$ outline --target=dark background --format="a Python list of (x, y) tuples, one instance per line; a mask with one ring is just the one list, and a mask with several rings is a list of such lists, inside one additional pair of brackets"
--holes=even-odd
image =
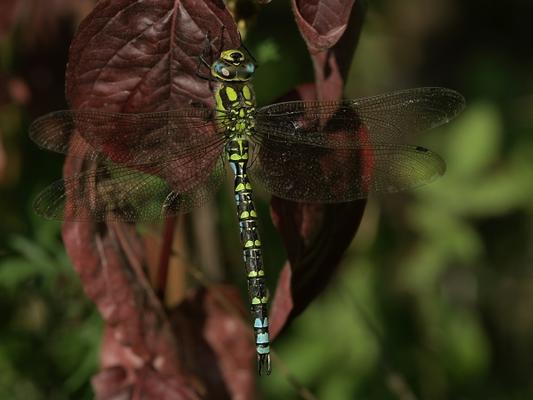
[[(345, 258), (342, 270), (330, 287), (275, 343), (276, 352), (299, 382), (321, 399), (533, 399), (533, 98), (532, 3), (525, 0), (498, 1), (460, 0), (368, 0), (366, 19), (345, 92), (348, 98), (418, 86), (446, 86), (458, 90), (467, 98), (468, 108), (454, 123), (421, 138), (419, 142), (442, 154), (449, 167), (443, 178), (426, 187), (404, 194), (370, 199), (362, 225)], [(38, 191), (61, 175), (62, 157), (38, 150), (27, 138), (28, 125), (38, 115), (64, 107), (64, 72), (70, 40), (81, 18), (91, 9), (91, 2), (59, 0), (44, 2), (34, 0), (8, 15), (9, 1), (0, 6), (0, 280), (0, 399), (91, 399), (90, 376), (97, 370), (101, 323), (93, 307), (85, 299), (61, 243), (59, 223), (44, 221), (32, 213), (31, 201)], [(296, 85), (313, 79), (311, 64), (287, 3), (275, 0), (262, 8), (246, 40), (261, 65), (255, 82), (260, 104), (270, 103)], [(299, 398), (284, 369), (276, 368), (272, 377), (260, 380), (265, 399)], [(266, 197), (261, 204), (267, 265), (280, 266), (286, 255), (268, 218)], [(226, 257), (227, 276), (243, 285), (237, 237), (220, 234), (222, 248), (234, 255)], [(220, 232), (236, 230), (231, 203), (221, 194)]]

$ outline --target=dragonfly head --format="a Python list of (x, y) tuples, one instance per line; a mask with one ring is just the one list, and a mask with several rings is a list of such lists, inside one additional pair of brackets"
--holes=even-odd
[(218, 59), (211, 65), (211, 73), (214, 78), (221, 81), (230, 82), (241, 82), (250, 80), (255, 72), (256, 64), (252, 57), (245, 52), (238, 49), (224, 50)]

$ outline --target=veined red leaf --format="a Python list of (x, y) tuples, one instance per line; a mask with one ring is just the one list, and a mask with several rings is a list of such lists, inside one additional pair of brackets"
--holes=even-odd
[[(184, 0), (180, 1), (160, 0), (105, 0), (99, 2), (91, 14), (83, 21), (71, 46), (66, 78), (67, 98), (73, 109), (97, 109), (112, 112), (146, 112), (176, 109), (192, 101), (212, 105), (212, 95), (208, 83), (196, 76), (199, 56), (210, 41), (213, 49), (238, 46), (239, 40), (234, 21), (221, 0)], [(184, 360), (179, 350), (182, 346), (145, 276), (146, 262), (142, 241), (134, 228), (122, 224), (66, 223), (63, 228), (63, 236), (67, 250), (81, 278), (87, 294), (97, 305), (110, 332), (106, 343), (109, 354), (117, 354), (116, 358), (105, 358), (104, 368), (94, 382), (97, 398), (108, 399), (121, 398), (196, 399), (202, 396), (202, 382), (208, 382), (209, 368), (197, 368), (197, 360)], [(78, 157), (68, 156), (64, 169), (65, 175), (71, 175), (94, 167), (85, 163)], [(190, 371), (199, 371), (199, 375), (193, 378)], [(224, 378), (219, 376), (219, 384), (223, 384)], [(198, 338), (206, 332), (197, 331)], [(217, 390), (208, 386), (208, 391)]]
[(224, 47), (238, 47), (239, 40), (234, 21), (221, 0), (212, 1), (192, 0), (175, 1), (171, 0), (110, 0), (99, 2), (95, 9), (82, 23), (70, 51), (70, 59), (67, 71), (67, 97), (72, 107), (78, 109), (96, 108), (116, 112), (147, 112), (173, 109), (192, 100), (212, 105), (213, 97), (208, 82), (197, 77), (198, 57), (205, 50), (207, 40), (214, 40), (213, 51)]
[[(315, 203), (298, 203), (273, 196), (270, 204), (272, 220), (282, 237), (289, 258), (279, 277), (271, 311), (271, 333), (274, 338), (288, 323), (302, 312), (326, 287), (338, 270), (343, 255), (355, 235), (365, 208), (366, 201), (362, 200), (355, 202), (323, 205)], [(304, 85), (285, 99), (315, 100), (317, 96), (313, 85)], [(363, 169), (366, 163), (363, 159)]]
[(292, 0), (292, 5), (298, 27), (308, 46), (312, 52), (325, 50), (334, 46), (345, 32), (349, 22), (352, 8), (356, 0)]
[[(326, 287), (338, 269), (343, 254), (353, 239), (361, 220), (366, 202), (362, 200), (356, 202), (325, 205), (295, 202), (273, 197), (271, 204), (272, 220), (282, 236), (289, 258), (280, 275), (271, 310), (271, 333), (274, 338), (293, 319), (301, 313)], [(353, 1), (292, 1), (298, 25), (312, 56), (315, 70), (315, 84), (303, 85), (293, 92), (283, 98), (283, 100), (337, 100), (343, 96), (343, 88), (361, 28), (364, 11), (361, 6), (352, 9)]]

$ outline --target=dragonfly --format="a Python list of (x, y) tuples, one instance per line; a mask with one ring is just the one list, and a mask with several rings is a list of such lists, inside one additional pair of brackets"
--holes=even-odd
[(268, 296), (256, 208), (254, 202), (252, 184), (259, 184), (275, 196), (297, 202), (332, 203), (355, 201), (371, 194), (397, 192), (426, 184), (445, 172), (445, 163), (439, 155), (423, 147), (407, 143), (413, 136), (446, 123), (459, 114), (466, 104), (463, 96), (454, 90), (435, 87), (414, 88), (360, 99), (323, 102), (317, 101), (292, 101), (257, 107), (252, 82), (257, 63), (245, 47), (223, 50), (211, 64), (204, 62), (209, 69), (209, 79), (213, 82), (214, 107), (192, 105), (169, 111), (145, 113), (111, 113), (100, 110), (70, 110), (54, 112), (37, 119), (30, 127), (30, 137), (42, 148), (82, 158), (85, 165), (80, 172), (55, 182), (38, 195), (34, 203), (35, 212), (46, 218), (73, 221), (120, 221), (129, 223), (152, 222), (189, 211), (210, 199), (226, 176), (226, 165), (231, 168), (234, 183), (233, 188), (246, 275), (259, 374), (271, 374), (268, 310)]

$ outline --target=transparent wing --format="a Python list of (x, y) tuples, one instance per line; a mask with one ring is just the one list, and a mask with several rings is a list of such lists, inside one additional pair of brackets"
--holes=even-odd
[(54, 112), (37, 119), (30, 127), (30, 138), (42, 148), (57, 152), (90, 159), (108, 159), (121, 164), (144, 164), (171, 157), (175, 153), (197, 148), (204, 143), (209, 143), (213, 137), (222, 135), (213, 112), (205, 108), (183, 108), (176, 111), (159, 112), (139, 114), (130, 114), (108, 113), (95, 110), (75, 110)]
[(200, 205), (215, 192), (224, 174), (221, 156), (224, 140), (220, 137), (193, 150), (188, 149), (174, 155), (174, 157), (143, 164), (115, 164), (109, 161), (94, 165), (91, 169), (56, 182), (40, 193), (34, 203), (34, 209), (41, 216), (51, 219), (79, 221), (92, 221), (119, 220), (128, 222), (155, 221), (177, 213), (185, 212)]
[(464, 109), (465, 101), (462, 95), (450, 89), (429, 87), (405, 90), (361, 99), (332, 102), (309, 102), (297, 101), (273, 104), (257, 110), (255, 139), (259, 144), (266, 140), (287, 143), (300, 143), (326, 147), (351, 148), (380, 143), (398, 143), (421, 132), (442, 125), (453, 118)]
[(445, 172), (445, 163), (438, 155), (422, 147), (397, 144), (373, 144), (360, 145), (357, 150), (346, 148), (328, 148), (305, 144), (284, 144), (274, 141), (268, 141), (257, 147), (250, 171), (251, 178), (261, 184), (269, 191), (279, 197), (296, 201), (331, 203), (350, 201), (365, 198), (371, 193), (390, 193), (416, 187), (428, 183)]

